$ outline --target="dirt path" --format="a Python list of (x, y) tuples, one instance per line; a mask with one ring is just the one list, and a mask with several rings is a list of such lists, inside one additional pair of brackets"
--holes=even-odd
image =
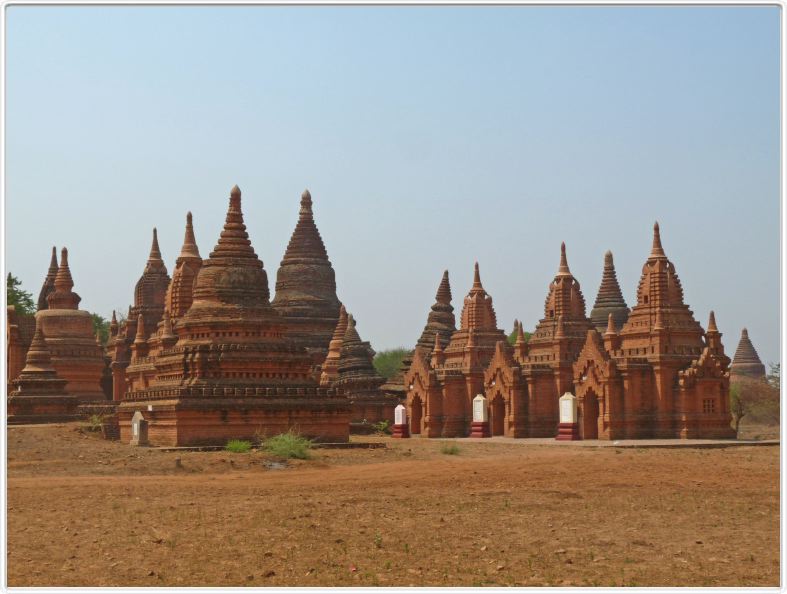
[[(172, 454), (139, 454), (125, 446), (78, 437), (65, 456), (57, 450), (68, 428), (59, 428), (55, 445), (48, 443), (46, 431), (36, 429), (35, 448), (52, 448), (37, 464), (9, 468), (8, 495), (9, 585), (131, 585), (298, 585), (303, 586), (352, 585), (662, 585), (733, 586), (778, 585), (778, 449), (761, 447), (703, 451), (587, 449), (462, 444), (459, 456), (441, 455), (439, 444), (425, 440), (391, 441), (388, 450), (317, 451), (316, 458), (283, 470), (265, 470), (262, 455), (216, 453), (181, 454), (182, 468), (176, 470)], [(23, 462), (27, 436), (9, 434), (10, 461)], [(67, 461), (73, 458), (84, 463), (69, 474)], [(143, 457), (132, 467), (121, 463), (131, 455)], [(96, 449), (102, 462), (85, 462)]]

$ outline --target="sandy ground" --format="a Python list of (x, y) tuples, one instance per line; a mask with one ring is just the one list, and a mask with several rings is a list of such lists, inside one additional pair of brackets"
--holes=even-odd
[(223, 586), (234, 585), (365, 586), (478, 585), (777, 586), (779, 578), (779, 451), (777, 447), (672, 450), (575, 448), (461, 441), (458, 456), (441, 453), (446, 441), (383, 439), (388, 448), (371, 450), (315, 450), (313, 459), (282, 464), (261, 453), (237, 454), (218, 452), (164, 453), (103, 441), (70, 425), (8, 428), (8, 586)]

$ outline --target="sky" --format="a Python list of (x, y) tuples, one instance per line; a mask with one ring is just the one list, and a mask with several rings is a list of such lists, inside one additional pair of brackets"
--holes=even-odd
[(338, 296), (356, 318), (358, 331), (377, 350), (414, 344), (422, 330), (444, 268), (449, 270), (457, 320), (478, 260), (484, 287), (493, 297), (499, 325), (510, 331), (516, 317), (531, 331), (544, 315), (544, 301), (558, 266), (561, 240), (590, 312), (600, 283), (605, 250), (612, 250), (623, 294), (630, 307), (651, 245), (653, 222), (659, 220), (664, 248), (682, 280), (686, 301), (704, 328), (713, 309), (730, 357), (745, 325), (764, 363), (779, 360), (779, 163), (779, 9), (775, 7), (265, 7), (92, 7), (12, 6), (6, 9), (5, 265), (36, 298), (48, 266), (52, 246), (68, 246), (71, 271), (84, 309), (109, 317), (113, 309), (127, 310), (149, 253), (152, 229), (157, 226), (162, 253), (171, 273), (182, 242), (186, 211), (192, 210), (198, 245), (205, 258), (217, 241), (233, 184), (243, 189), (243, 209), (252, 244), (265, 265), (273, 293), (276, 272), (297, 219), (300, 194), (307, 187), (312, 193), (316, 220), (336, 273)]

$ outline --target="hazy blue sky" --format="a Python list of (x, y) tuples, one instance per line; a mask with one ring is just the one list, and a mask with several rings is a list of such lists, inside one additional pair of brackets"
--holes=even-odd
[(297, 217), (300, 192), (308, 186), (314, 198), (316, 219), (336, 272), (339, 297), (357, 318), (359, 333), (377, 349), (414, 344), (422, 329), (443, 270), (449, 268), (457, 317), (478, 259), (484, 286), (492, 294), (500, 325), (509, 330), (516, 316), (531, 330), (542, 316), (547, 287), (558, 267), (560, 241), (566, 241), (570, 268), (581, 284), (590, 311), (599, 285), (604, 251), (612, 249), (625, 299), (633, 305), (642, 265), (650, 250), (653, 220), (660, 221), (664, 246), (682, 279), (686, 300), (704, 327), (713, 308), (730, 356), (745, 324), (765, 363), (779, 358), (779, 13), (777, 7), (585, 7), (204, 7), (10, 7), (7, 24), (6, 265), (37, 296), (53, 245), (69, 247), (71, 270), (84, 308), (108, 316), (113, 308), (127, 309), (148, 254), (152, 227), (158, 226), (162, 252), (171, 272), (182, 241), (186, 210), (193, 210), (197, 240), (204, 257), (216, 243), (233, 183), (241, 186), (247, 227), (272, 283)]

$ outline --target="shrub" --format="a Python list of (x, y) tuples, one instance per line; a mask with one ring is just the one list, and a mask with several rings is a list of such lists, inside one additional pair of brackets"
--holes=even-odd
[(274, 436), (265, 440), (264, 445), (265, 450), (277, 457), (286, 458), (309, 459), (311, 456), (310, 449), (312, 445), (311, 441), (290, 430), (286, 433)]
[(374, 424), (373, 426), (375, 430), (378, 434), (389, 435), (392, 433), (391, 424), (389, 420), (384, 420)]
[(453, 443), (450, 444), (446, 443), (441, 446), (441, 453), (448, 455), (457, 455), (460, 453), (460, 449), (457, 444)]
[(87, 425), (87, 430), (93, 432), (97, 432), (102, 430), (103, 419), (102, 415), (93, 414), (88, 418)]
[(236, 453), (245, 453), (249, 452), (252, 446), (251, 441), (234, 439), (227, 442), (225, 450)]

